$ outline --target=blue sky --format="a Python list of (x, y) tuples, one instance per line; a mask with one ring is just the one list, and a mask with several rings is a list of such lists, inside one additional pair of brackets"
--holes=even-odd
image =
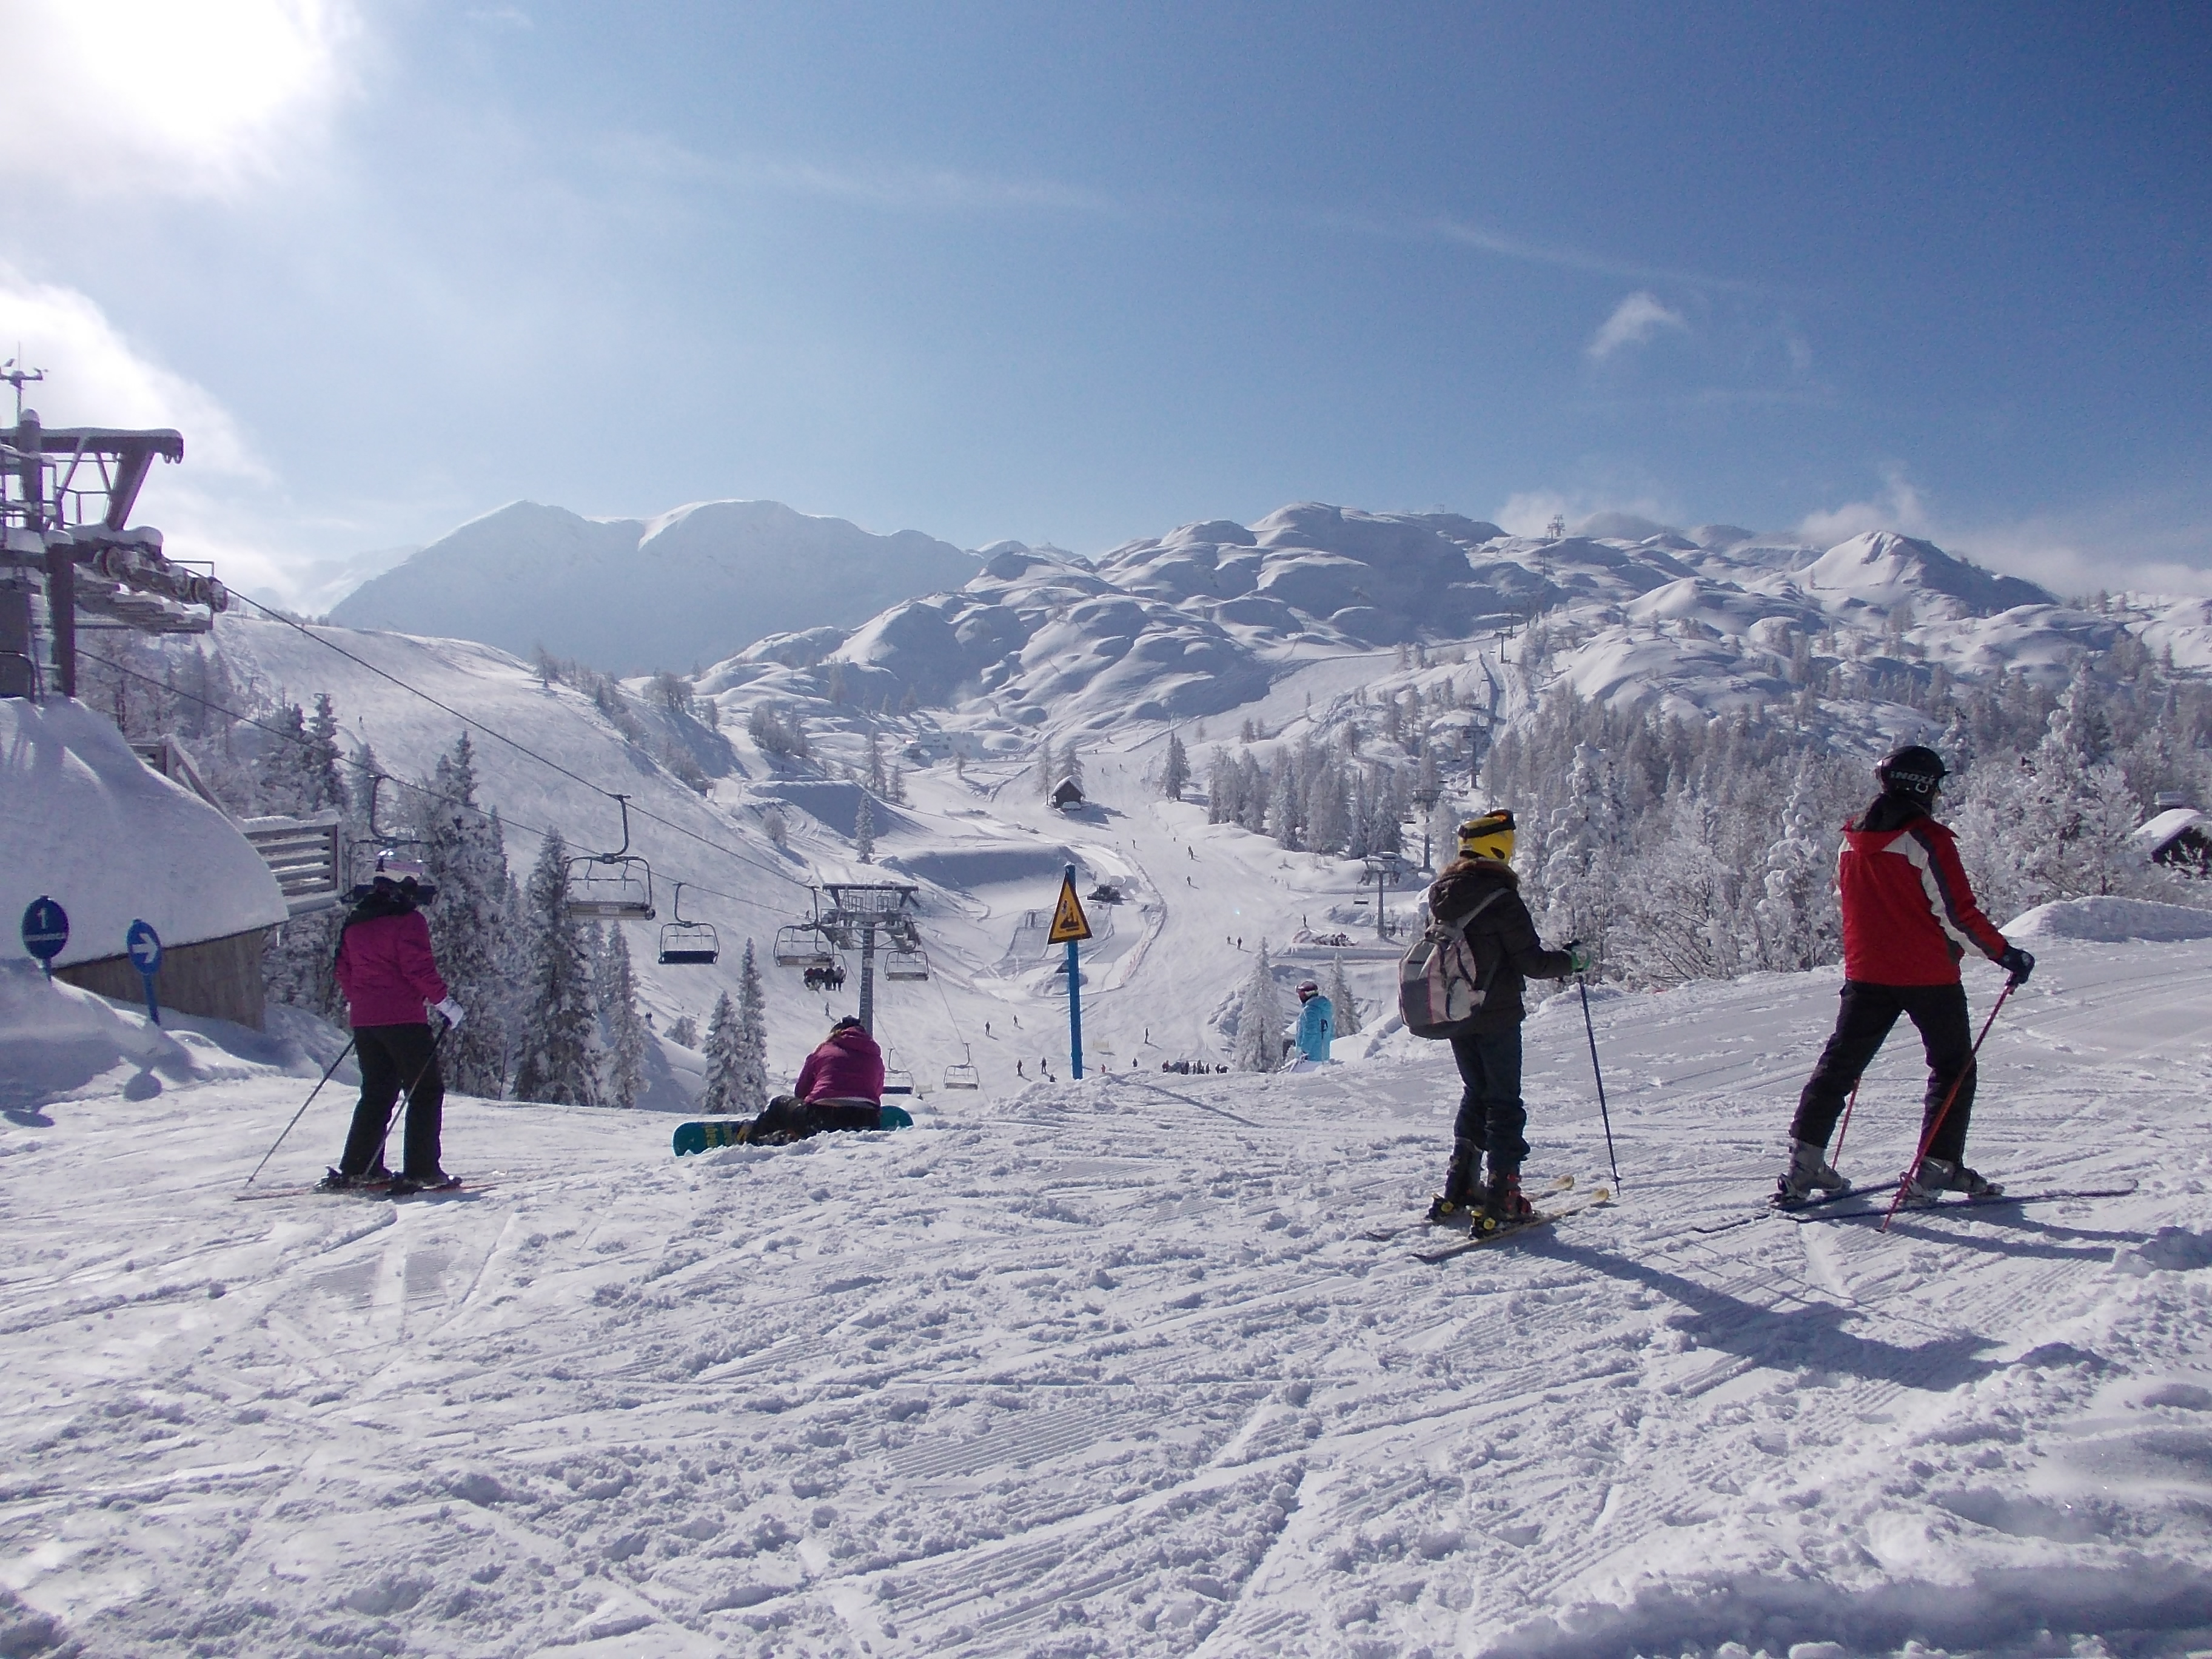
[(712, 496), (756, 496), (975, 545), (1005, 535), (1093, 551), (1195, 518), (1252, 518), (1291, 499), (1460, 511), (1520, 526), (1608, 507), (1830, 537), (1891, 524), (2063, 588), (2212, 581), (2212, 14), (2196, 7), (1544, 4), (1373, 7), (347, 3), (345, 0), (0, 1), (0, 33), (33, 71), (39, 161), (0, 185), (0, 332), (57, 376), (33, 397), (50, 420), (173, 421), (192, 444), (186, 468), (149, 486), (144, 510), (243, 581), (328, 603), (350, 554), (417, 542), (517, 496), (629, 515)]

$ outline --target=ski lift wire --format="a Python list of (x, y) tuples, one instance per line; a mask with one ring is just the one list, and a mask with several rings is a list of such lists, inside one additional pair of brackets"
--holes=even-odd
[[(173, 686), (167, 682), (80, 648), (79, 659), (95, 662), (180, 698), (192, 702), (284, 742), (303, 748), (312, 746), (309, 739), (267, 723), (222, 703)], [(386, 782), (489, 821), (495, 815), (493, 810), (440, 793), (419, 782), (380, 771), (368, 770), (362, 775), (373, 781)], [(756, 902), (686, 879), (683, 884), (710, 896), (740, 904)], [(554, 833), (551, 830), (499, 814), (500, 823), (543, 838)]]
[[(278, 621), (362, 667), (586, 788), (612, 799), (615, 793), (596, 784), (507, 735), (455, 708), (382, 668), (362, 658), (294, 619), (241, 593), (236, 595), (274, 620)], [(799, 887), (808, 885), (790, 875), (720, 844), (698, 833), (641, 807), (637, 815), (696, 841), (737, 861)]]

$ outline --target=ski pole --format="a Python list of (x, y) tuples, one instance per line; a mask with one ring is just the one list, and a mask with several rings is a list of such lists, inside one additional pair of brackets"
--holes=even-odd
[(1836, 1135), (1834, 1148), (1830, 1158), (1831, 1168), (1840, 1156), (1840, 1152), (1856, 1102), (1860, 1085), (1855, 1083)]
[(348, 1043), (323, 1074), (315, 1087), (256, 1167), (241, 1188), (250, 1188), (267, 1163), (336, 1071), (355, 1048), (355, 1040), (349, 1037)]
[(1966, 1078), (1973, 1074), (1979, 1049), (1998, 1013), (2020, 981), (2009, 980), (1992, 1007), (1970, 1052), (1968, 1066), (1960, 1072), (1922, 1139), (1915, 1157), (1902, 1178), (1880, 1230), (1885, 1232), (1918, 1172), (1932, 1143)]
[(1593, 1068), (1615, 1190), (1620, 1191), (1621, 1182), (1615, 1158), (1607, 1109), (1589, 1008), (1586, 977), (1578, 973), (1577, 979)]

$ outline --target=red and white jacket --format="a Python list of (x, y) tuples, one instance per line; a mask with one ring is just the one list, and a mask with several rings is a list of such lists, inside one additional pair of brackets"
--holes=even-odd
[(1960, 958), (1970, 946), (1995, 961), (2008, 949), (2008, 942), (1976, 904), (1950, 830), (1917, 811), (1899, 826), (1887, 799), (1861, 817), (1860, 823), (1889, 822), (1881, 829), (1845, 824), (1837, 878), (1841, 902), (1845, 978), (1893, 987), (1958, 983)]

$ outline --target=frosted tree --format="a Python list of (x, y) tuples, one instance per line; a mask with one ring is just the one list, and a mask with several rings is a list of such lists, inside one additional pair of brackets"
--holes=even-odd
[(1333, 958), (1329, 977), (1325, 992), (1332, 1006), (1334, 1034), (1338, 1036), (1355, 1035), (1363, 1029), (1361, 1012), (1358, 1003), (1348, 982), (1342, 957)]
[(617, 924), (608, 928), (597, 950), (594, 965), (594, 999), (602, 1040), (600, 1103), (627, 1109), (635, 1108), (643, 1087), (648, 1036), (638, 1005), (633, 967), (623, 930)]
[(665, 1034), (666, 1039), (671, 1042), (684, 1048), (696, 1049), (699, 1046), (700, 1032), (696, 1018), (687, 1012), (671, 1021)]
[(879, 733), (872, 728), (866, 734), (866, 745), (867, 787), (873, 793), (888, 796), (889, 787), (884, 754)]
[(1169, 799), (1181, 801), (1190, 780), (1190, 769), (1188, 754), (1178, 735), (1170, 731), (1163, 771), (1162, 787), (1164, 796)]
[(871, 798), (864, 790), (861, 794), (856, 816), (854, 835), (856, 855), (861, 863), (872, 862), (875, 845), (875, 823)]
[(422, 860), (439, 896), (425, 911), (440, 970), (467, 1017), (441, 1048), (441, 1066), (450, 1086), (460, 1092), (496, 1099), (503, 1093), (514, 999), (515, 949), (507, 903), (511, 884), (499, 815), (477, 809), (471, 740), (464, 732), (448, 754), (440, 757), (421, 799)]
[(710, 1016), (703, 1053), (707, 1060), (705, 1088), (698, 1109), (705, 1114), (726, 1114), (738, 1109), (732, 1101), (736, 1051), (738, 1017), (727, 992), (720, 994)]
[(1760, 967), (1777, 971), (1799, 971), (1835, 961), (1840, 952), (1840, 916), (1833, 892), (1834, 837), (1821, 823), (1813, 769), (1808, 760), (1799, 764), (1783, 815), (1782, 833), (1769, 847), (1753, 915), (1758, 960)]
[(1057, 768), (1059, 777), (1073, 781), (1080, 789), (1085, 784), (1085, 775), (1082, 759), (1074, 741), (1072, 738), (1064, 744)]
[(547, 833), (525, 892), (525, 921), (529, 944), (514, 1094), (520, 1099), (578, 1105), (599, 1104), (591, 969), (580, 930), (567, 911), (568, 895), (566, 844), (556, 829)]
[(730, 1048), (727, 1091), (732, 1110), (757, 1111), (765, 1106), (769, 1094), (764, 989), (757, 963), (753, 942), (748, 938), (743, 957), (734, 1027)]
[(1262, 938), (1239, 1007), (1232, 1064), (1237, 1071), (1267, 1073), (1279, 1069), (1282, 1062), (1285, 1019), (1267, 941)]

